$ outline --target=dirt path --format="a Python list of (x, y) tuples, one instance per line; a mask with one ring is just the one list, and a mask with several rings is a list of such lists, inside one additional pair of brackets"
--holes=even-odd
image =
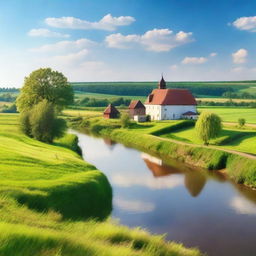
[[(235, 125), (233, 126), (239, 125), (235, 122), (221, 122), (225, 125)], [(248, 123), (246, 123), (245, 127), (246, 129), (246, 125), (248, 127), (251, 127), (256, 128), (256, 124)]]
[[(158, 137), (159, 139), (172, 142), (183, 145), (186, 145), (194, 147), (209, 148), (213, 149), (230, 153), (245, 157), (256, 160), (256, 155), (242, 152), (234, 150), (233, 150), (222, 148), (215, 146), (209, 145), (209, 146), (194, 144), (180, 141), (172, 139), (165, 138), (159, 137)], [(152, 136), (154, 136), (153, 134)]]

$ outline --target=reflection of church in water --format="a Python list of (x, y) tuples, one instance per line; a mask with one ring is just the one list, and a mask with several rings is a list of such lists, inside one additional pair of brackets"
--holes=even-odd
[(202, 190), (203, 189), (206, 182), (206, 177), (202, 172), (198, 171), (192, 170), (183, 166), (182, 165), (182, 169), (177, 166), (166, 164), (160, 159), (142, 152), (141, 156), (148, 168), (152, 173), (155, 178), (163, 177), (166, 176), (170, 177), (172, 175), (184, 175), (184, 184), (191, 196), (195, 197), (199, 195)]

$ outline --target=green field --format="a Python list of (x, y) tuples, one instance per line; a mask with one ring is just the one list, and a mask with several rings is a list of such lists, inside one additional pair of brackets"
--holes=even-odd
[(130, 229), (103, 220), (109, 216), (112, 206), (112, 193), (111, 188), (105, 176), (93, 166), (83, 161), (81, 157), (69, 148), (76, 138), (74, 135), (68, 135), (51, 145), (40, 142), (22, 135), (18, 128), (18, 114), (0, 114), (0, 186), (0, 255), (7, 256), (68, 256), (129, 255), (147, 256), (154, 255), (174, 255), (195, 256), (201, 254), (196, 250), (187, 250), (180, 244), (164, 242), (163, 238), (159, 236), (152, 236), (145, 232), (138, 229)]
[(245, 118), (247, 123), (256, 124), (256, 109), (254, 108), (249, 108), (243, 107), (245, 108), (239, 107), (198, 107), (199, 112), (203, 111), (204, 110), (211, 111), (217, 114), (221, 117), (224, 122), (237, 122), (239, 118)]
[[(256, 130), (240, 130), (236, 129), (224, 128), (216, 139), (211, 140), (209, 144), (216, 145), (221, 145), (220, 148), (225, 148), (239, 151), (249, 153), (256, 154)], [(202, 144), (202, 142), (199, 138), (194, 127), (179, 129), (172, 132), (161, 135), (161, 137), (173, 139), (189, 143), (198, 144)]]

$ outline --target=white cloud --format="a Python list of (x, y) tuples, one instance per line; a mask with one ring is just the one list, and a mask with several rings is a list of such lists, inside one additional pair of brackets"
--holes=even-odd
[(188, 33), (181, 31), (175, 34), (171, 30), (167, 29), (154, 29), (146, 32), (142, 35), (130, 34), (132, 35), (123, 35), (120, 33), (112, 34), (106, 37), (105, 41), (108, 47), (113, 48), (118, 48), (123, 49), (132, 48), (138, 45), (145, 49), (149, 51), (162, 52), (170, 51), (171, 49), (192, 41), (193, 41), (192, 36), (192, 32), (188, 32)]
[(241, 17), (236, 20), (232, 23), (234, 27), (235, 27), (240, 30), (243, 30), (251, 32), (256, 32), (256, 16), (252, 16), (250, 17)]
[(62, 66), (79, 65), (80, 63), (80, 62), (84, 61), (84, 60), (88, 53), (88, 50), (85, 49), (78, 52), (64, 55), (59, 55), (51, 57), (50, 57), (46, 59), (49, 64), (50, 62), (52, 66)]
[(142, 213), (151, 212), (155, 209), (155, 205), (153, 203), (149, 202), (142, 201), (136, 200), (130, 200), (118, 198), (117, 197), (114, 201), (114, 205), (123, 210), (128, 211), (132, 213)]
[(38, 48), (35, 48), (31, 49), (31, 51), (36, 52), (44, 52), (42, 53), (51, 52), (57, 53), (60, 52), (69, 52), (78, 51), (85, 48), (95, 45), (96, 43), (90, 40), (84, 38), (73, 41), (67, 41), (69, 40), (63, 41), (56, 42), (58, 43), (44, 45)]
[(183, 180), (184, 176), (178, 175), (179, 176), (174, 175), (166, 177), (158, 177), (156, 180), (154, 177), (150, 176), (146, 177), (138, 175), (136, 177), (127, 175), (126, 177), (125, 177), (121, 175), (113, 175), (111, 179), (112, 183), (121, 187), (129, 187), (137, 185), (137, 186), (141, 186), (149, 188), (153, 190), (164, 189), (171, 189), (180, 186), (184, 183)]
[(210, 52), (210, 57), (214, 57), (218, 55), (217, 54), (216, 52), (212, 52), (211, 54)]
[(233, 53), (232, 52), (233, 63), (238, 64), (244, 63), (248, 60), (246, 58), (248, 55), (248, 51), (245, 49), (242, 48), (237, 51)]
[(175, 65), (171, 65), (170, 68), (172, 70), (176, 70), (178, 67), (178, 65), (174, 64)]
[(184, 64), (202, 64), (208, 61), (208, 59), (204, 57), (185, 57), (182, 61), (181, 63)]
[(34, 37), (47, 37), (62, 38), (66, 38), (70, 37), (70, 35), (56, 32), (51, 31), (47, 29), (39, 28), (41, 29), (31, 29), (28, 33), (29, 36)]
[(256, 215), (256, 208), (255, 204), (251, 203), (252, 202), (246, 201), (244, 198), (237, 196), (231, 200), (230, 205), (237, 213), (242, 214), (252, 215)]
[(117, 27), (121, 26), (125, 26), (129, 25), (135, 21), (135, 18), (130, 16), (124, 16), (114, 17), (110, 14), (107, 14), (100, 20), (96, 22), (91, 22), (86, 20), (82, 20), (78, 18), (70, 17), (53, 18), (53, 17), (45, 19), (45, 23), (50, 26), (53, 27), (60, 28), (79, 29), (86, 30), (91, 29), (95, 29), (111, 31), (116, 30)]

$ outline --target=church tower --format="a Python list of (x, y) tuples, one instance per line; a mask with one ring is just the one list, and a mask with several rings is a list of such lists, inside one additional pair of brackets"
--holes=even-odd
[(163, 74), (162, 77), (159, 83), (158, 84), (158, 89), (166, 89), (166, 83), (163, 77)]

